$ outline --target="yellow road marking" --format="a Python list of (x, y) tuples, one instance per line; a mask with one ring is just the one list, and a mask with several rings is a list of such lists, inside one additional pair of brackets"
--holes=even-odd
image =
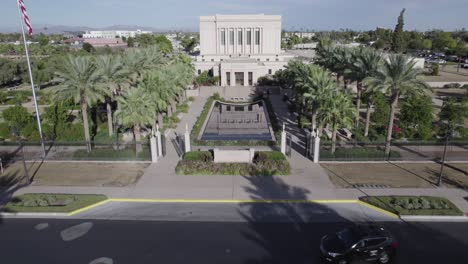
[(360, 200), (357, 200), (357, 203), (367, 207), (374, 210), (382, 213), (394, 218), (399, 218), (399, 216), (393, 213), (383, 209), (367, 203)]
[(233, 204), (238, 203), (303, 203), (324, 203), (322, 204), (331, 203), (356, 203), (394, 218), (400, 218), (395, 214), (390, 212), (359, 200), (345, 199), (341, 200), (337, 199), (323, 200), (305, 200), (271, 199), (267, 199), (263, 200), (257, 199), (256, 200), (250, 199), (149, 199), (127, 198), (112, 198), (105, 200), (77, 210), (68, 213), (68, 217), (107, 203), (112, 202), (119, 202), (142, 203), (229, 203)]
[(93, 208), (104, 204), (110, 202), (109, 198), (100, 202), (84, 207), (76, 210), (69, 213), (68, 212), (68, 216), (72, 216), (79, 213)]

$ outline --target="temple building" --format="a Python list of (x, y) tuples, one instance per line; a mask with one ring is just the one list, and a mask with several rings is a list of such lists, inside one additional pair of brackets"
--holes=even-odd
[(213, 76), (219, 76), (221, 86), (251, 86), (256, 84), (258, 78), (269, 74), (272, 75), (278, 70), (283, 68), (293, 56), (283, 54), (281, 50), (281, 16), (277, 15), (270, 15), (258, 14), (256, 15), (226, 15), (204, 16), (200, 17), (200, 54), (195, 58), (194, 62), (198, 75), (207, 70)]

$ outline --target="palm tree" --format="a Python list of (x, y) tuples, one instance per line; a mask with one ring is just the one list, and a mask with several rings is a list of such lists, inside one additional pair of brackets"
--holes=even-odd
[(428, 85), (423, 81), (416, 77), (421, 73), (420, 69), (415, 68), (416, 61), (402, 54), (393, 54), (384, 62), (383, 67), (379, 70), (375, 76), (366, 78), (364, 81), (365, 84), (373, 89), (379, 90), (390, 96), (391, 101), (390, 116), (387, 129), (385, 152), (388, 156), (390, 153), (390, 146), (392, 135), (396, 110), (398, 106), (398, 101), (401, 96), (407, 96), (420, 94), (424, 92), (428, 89)]
[(303, 73), (307, 74), (297, 78), (298, 83), (297, 85), (301, 87), (304, 92), (303, 96), (308, 105), (311, 112), (311, 126), (312, 131), (316, 131), (317, 125), (317, 116), (324, 102), (325, 98), (329, 97), (331, 93), (337, 89), (336, 83), (331, 76), (330, 72), (329, 72), (318, 66), (312, 65), (308, 65), (308, 71)]
[(97, 58), (96, 62), (104, 84), (109, 91), (109, 96), (105, 97), (107, 113), (108, 127), (109, 136), (113, 136), (113, 125), (112, 108), (113, 96), (117, 94), (117, 88), (118, 84), (125, 80), (128, 74), (121, 60), (121, 56), (109, 55), (102, 55)]
[(354, 106), (352, 102), (351, 95), (346, 92), (341, 90), (335, 89), (335, 91), (329, 95), (331, 95), (324, 99), (323, 105), (318, 117), (322, 126), (327, 124), (331, 124), (332, 134), (332, 143), (331, 154), (335, 153), (336, 147), (337, 136), (337, 132), (338, 128), (347, 127), (352, 126), (355, 110)]
[(133, 89), (129, 89), (124, 92), (122, 96), (117, 98), (118, 104), (118, 108), (115, 114), (117, 116), (124, 126), (128, 126), (132, 127), (132, 129), (135, 141), (135, 149), (137, 154), (142, 151), (141, 138), (141, 128), (146, 125), (151, 123), (154, 117), (154, 115), (151, 109), (151, 101), (149, 97), (143, 96), (144, 92), (139, 88), (135, 88)]
[(151, 108), (155, 116), (153, 127), (154, 129), (156, 126), (156, 121), (161, 129), (163, 126), (163, 114), (168, 108), (168, 103), (172, 95), (172, 94), (168, 85), (170, 81), (164, 73), (159, 70), (152, 72), (148, 72), (144, 74), (143, 78), (138, 87), (143, 92), (143, 96), (146, 96), (151, 99)]
[[(369, 48), (361, 48), (354, 51), (355, 59), (354, 63), (351, 68), (350, 77), (353, 81), (356, 81), (357, 92), (356, 109), (355, 128), (357, 129), (359, 126), (359, 113), (361, 105), (361, 99), (364, 88), (362, 83), (365, 78), (372, 76), (376, 74), (382, 61), (382, 57), (381, 53), (373, 49)], [(366, 126), (368, 132), (368, 121), (370, 121), (370, 114), (371, 100), (368, 100), (368, 110), (367, 114), (369, 119), (366, 118)]]
[(147, 62), (146, 64), (145, 62), (145, 58), (143, 52), (139, 50), (137, 50), (131, 49), (124, 53), (123, 60), (125, 67), (129, 74), (129, 80), (132, 85), (136, 85), (137, 81), (138, 82), (141, 75), (146, 69)]
[(70, 55), (60, 65), (58, 71), (55, 73), (56, 79), (60, 84), (54, 91), (57, 100), (64, 101), (72, 99), (76, 103), (80, 105), (83, 121), (86, 142), (88, 153), (91, 149), (91, 140), (89, 130), (89, 125), (87, 111), (90, 105), (98, 101), (104, 101), (104, 97), (109, 95), (109, 91), (103, 86), (98, 84), (100, 79), (100, 75), (96, 68), (93, 58), (88, 56), (74, 57)]

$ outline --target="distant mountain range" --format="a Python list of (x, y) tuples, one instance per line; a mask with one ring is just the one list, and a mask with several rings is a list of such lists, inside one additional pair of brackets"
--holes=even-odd
[[(85, 26), (72, 26), (54, 25), (42, 24), (38, 24), (33, 26), (34, 32), (36, 34), (40, 33), (49, 34), (54, 34), (66, 32), (91, 31), (89, 30), (137, 30), (139, 29), (144, 31), (161, 32), (179, 31), (186, 32), (193, 32), (197, 29), (181, 28), (157, 28), (144, 26), (132, 25), (114, 25), (106, 27), (97, 28), (93, 28)], [(17, 32), (20, 30), (13, 27), (0, 27), (0, 33), (10, 33)]]

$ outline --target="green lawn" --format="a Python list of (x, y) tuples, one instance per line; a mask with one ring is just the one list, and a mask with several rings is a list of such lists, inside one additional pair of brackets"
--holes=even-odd
[(15, 197), (9, 202), (6, 205), (3, 209), (4, 212), (49, 212), (68, 213), (105, 200), (108, 198), (103, 195), (86, 195), (78, 194), (80, 195), (70, 194), (23, 194)]
[(399, 215), (416, 215), (439, 216), (459, 216), (463, 215), (463, 212), (455, 206), (452, 202), (445, 198), (428, 196), (368, 196), (364, 197), (361, 197), (360, 200), (375, 206)]

